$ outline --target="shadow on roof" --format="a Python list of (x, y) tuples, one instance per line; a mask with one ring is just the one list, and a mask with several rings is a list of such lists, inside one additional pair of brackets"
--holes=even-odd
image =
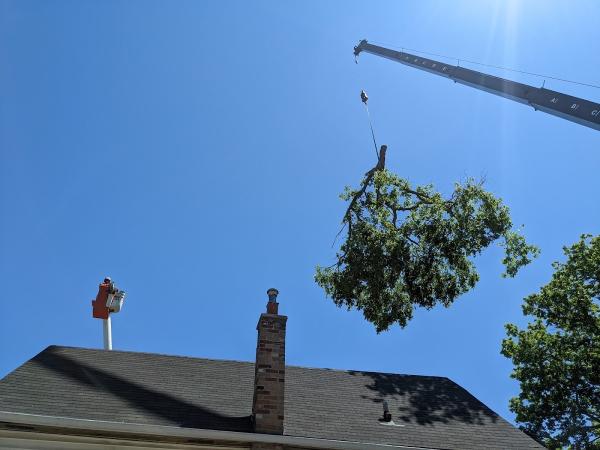
[(369, 396), (361, 396), (380, 404), (384, 399), (388, 400), (394, 420), (423, 425), (432, 425), (436, 423), (463, 423), (479, 425), (484, 425), (498, 420), (499, 416), (458, 385), (447, 378), (388, 374), (383, 373), (350, 371), (352, 375), (360, 375), (371, 380), (365, 386), (374, 394)]
[(161, 417), (174, 426), (193, 428), (250, 432), (252, 429), (250, 416), (236, 417), (225, 416), (198, 405), (193, 404), (161, 392), (140, 385), (121, 377), (90, 366), (82, 362), (59, 353), (50, 348), (35, 357), (31, 361), (71, 379), (83, 385), (109, 393), (124, 400), (138, 410), (142, 410), (151, 415)]

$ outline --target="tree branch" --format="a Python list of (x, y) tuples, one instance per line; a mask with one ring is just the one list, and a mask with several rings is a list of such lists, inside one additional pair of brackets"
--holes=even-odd
[(386, 145), (382, 145), (379, 154), (379, 158), (376, 166), (367, 172), (365, 173), (365, 177), (362, 183), (361, 188), (353, 197), (344, 215), (343, 222), (349, 221), (351, 212), (358, 199), (363, 196), (367, 189), (369, 184), (377, 171), (382, 171), (385, 167), (385, 159), (387, 147)]
[(408, 193), (416, 196), (422, 203), (431, 204), (434, 202), (427, 196), (423, 194), (409, 188), (403, 189), (403, 190)]

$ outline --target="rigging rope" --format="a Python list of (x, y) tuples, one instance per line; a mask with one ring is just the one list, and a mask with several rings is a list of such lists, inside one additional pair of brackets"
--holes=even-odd
[(375, 150), (376, 155), (378, 160), (379, 160), (379, 153), (377, 144), (370, 114), (368, 106), (368, 97), (365, 91), (363, 89), (360, 94), (362, 102), (363, 102), (366, 108), (367, 113), (371, 132)]
[[(368, 96), (364, 90), (361, 90), (360, 97), (366, 108), (368, 118), (372, 137), (373, 142), (377, 158), (377, 162), (378, 166), (381, 163), (380, 158), (380, 153), (377, 146), (374, 130), (370, 113), (368, 106)], [(331, 247), (333, 248), (338, 238), (347, 225), (344, 221), (342, 227), (336, 235), (332, 243)], [(384, 144), (382, 147), (382, 156), (385, 161), (385, 149), (387, 148)]]
[(365, 105), (367, 113), (371, 131), (373, 141), (376, 155), (379, 160), (379, 153), (373, 128), (372, 123), (372, 122), (368, 106), (365, 102)]
[(534, 76), (542, 78), (555, 80), (568, 83), (584, 86), (600, 89), (600, 85), (590, 83), (586, 83), (562, 78), (540, 74), (496, 65), (483, 63), (476, 61), (445, 55), (403, 47), (401, 47), (381, 42), (372, 41), (375, 44), (383, 45), (387, 47), (394, 48), (403, 52), (405, 50), (421, 54), (445, 58), (455, 60), (461, 61), (481, 66), (493, 68), (513, 72)]

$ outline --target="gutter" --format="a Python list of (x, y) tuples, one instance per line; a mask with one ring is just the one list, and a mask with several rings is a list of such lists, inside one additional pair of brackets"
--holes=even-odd
[(24, 425), (55, 427), (76, 430), (100, 431), (110, 433), (131, 433), (141, 435), (193, 439), (219, 440), (240, 443), (266, 443), (309, 448), (340, 450), (379, 450), (394, 449), (435, 450), (428, 448), (387, 444), (365, 443), (353, 441), (335, 440), (295, 436), (253, 433), (187, 428), (158, 425), (116, 422), (30, 414), (0, 411), (0, 422)]

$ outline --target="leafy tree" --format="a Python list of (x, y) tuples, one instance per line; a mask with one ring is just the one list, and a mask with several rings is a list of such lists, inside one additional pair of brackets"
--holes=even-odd
[(510, 400), (510, 407), (524, 430), (551, 448), (569, 446), (576, 449), (587, 448), (600, 449), (600, 238), (583, 235), (579, 241), (569, 248), (565, 247), (566, 263), (553, 263), (555, 271), (550, 282), (537, 293), (526, 297), (523, 308), (524, 314), (533, 316), (534, 320), (524, 329), (520, 330), (513, 323), (506, 326), (508, 336), (502, 343), (502, 354), (511, 359), (514, 365), (512, 376), (520, 382), (520, 395)]
[(385, 169), (386, 146), (381, 146), (377, 165), (365, 174), (359, 190), (347, 188), (340, 198), (350, 203), (342, 221), (348, 233), (337, 254), (337, 263), (328, 267), (317, 267), (315, 280), (338, 306), (362, 310), (366, 319), (375, 325), (378, 333), (396, 322), (403, 328), (412, 317), (414, 306), (420, 306), (429, 309), (440, 303), (447, 307), (459, 296), (473, 288), (480, 278), (471, 259), (495, 241), (503, 237), (505, 276), (514, 276), (521, 266), (528, 264), (538, 252), (537, 248), (527, 244), (522, 236), (513, 231), (508, 209), (502, 201), (483, 189), (482, 184), (469, 179), (463, 184), (456, 184), (452, 195), (446, 200), (431, 185), (412, 187), (408, 181), (397, 176)]

